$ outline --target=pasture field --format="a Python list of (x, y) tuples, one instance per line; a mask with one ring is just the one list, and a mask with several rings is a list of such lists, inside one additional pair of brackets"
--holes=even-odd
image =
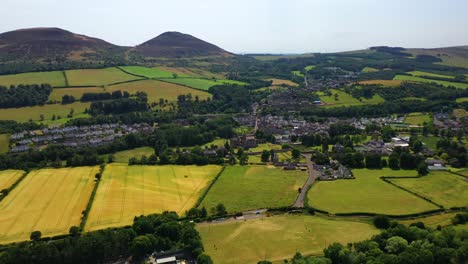
[(28, 240), (31, 232), (37, 230), (41, 231), (43, 237), (59, 235), (68, 233), (71, 226), (79, 226), (81, 221), (82, 212), (86, 207), (93, 189), (94, 185), (95, 174), (99, 171), (99, 167), (79, 167), (75, 168), (49, 169), (43, 169), (30, 172), (10, 193), (0, 204), (0, 243), (6, 243), (18, 241)]
[[(123, 69), (126, 72), (137, 75), (146, 77), (147, 78), (173, 78), (173, 73), (157, 68), (151, 68), (140, 66), (120, 66), (119, 68)], [(182, 75), (178, 77), (190, 77), (187, 75)]]
[(403, 75), (396, 75), (394, 78), (394, 80), (406, 81), (414, 82), (431, 83), (436, 83), (445, 86), (453, 86), (457, 88), (464, 88), (464, 89), (468, 88), (468, 84), (466, 83), (461, 83), (445, 81), (428, 79), (423, 78), (419, 77)]
[(110, 164), (107, 165), (98, 188), (87, 222), (86, 227), (88, 231), (112, 227), (124, 226), (132, 223), (135, 216), (144, 215), (155, 213), (160, 213), (167, 210), (171, 211), (175, 211), (180, 215), (194, 206), (201, 193), (213, 179), (222, 167), (213, 165), (203, 166), (129, 166), (125, 164)]
[(367, 81), (362, 81), (358, 82), (359, 84), (366, 85), (379, 85), (391, 87), (397, 87), (401, 85), (402, 81), (398, 80), (365, 80)]
[(377, 72), (380, 70), (375, 68), (369, 67), (365, 67), (360, 71), (364, 73)]
[(446, 78), (455, 79), (455, 77), (453, 76), (446, 75), (433, 73), (429, 72), (419, 71), (411, 71), (407, 73), (413, 76), (420, 77), (431, 77), (442, 78)]
[(188, 86), (193, 88), (207, 91), (210, 87), (217, 85), (229, 84), (244, 85), (246, 84), (238, 81), (221, 79), (219, 80), (202, 79), (192, 78), (171, 78), (163, 79), (161, 78), (162, 81), (178, 84)]
[(468, 205), (468, 181), (462, 177), (446, 172), (432, 172), (428, 175), (423, 177), (410, 179), (391, 179), (391, 182), (395, 184), (429, 199), (436, 203), (448, 208), (453, 207), (463, 207)]
[(345, 244), (368, 239), (380, 232), (369, 223), (346, 219), (338, 220), (316, 216), (292, 215), (281, 215), (250, 220), (210, 224), (199, 224), (196, 228), (200, 233), (206, 251), (213, 259), (214, 263), (231, 264), (254, 264), (265, 259), (279, 264), (285, 259), (291, 259), (297, 251), (305, 255), (316, 255), (323, 254), (323, 249), (335, 242)]
[(143, 78), (138, 77), (125, 73), (119, 69), (114, 67), (109, 68), (99, 69), (87, 69), (69, 70), (65, 71), (69, 84), (69, 86), (103, 86), (115, 83), (141, 79)]
[(292, 71), (292, 74), (296, 76), (303, 77), (304, 77), (304, 74), (300, 71)]
[(220, 147), (220, 146), (224, 146), (224, 144), (229, 140), (225, 139), (220, 138), (216, 139), (212, 141), (201, 146), (202, 148), (214, 146), (213, 145)]
[(150, 103), (155, 102), (159, 102), (159, 99), (162, 98), (171, 102), (177, 101), (177, 97), (180, 95), (192, 94), (192, 97), (198, 96), (200, 100), (204, 100), (208, 98), (211, 98), (211, 94), (206, 92), (194, 89), (189, 88), (185, 86), (164, 82), (153, 80), (144, 80), (140, 81), (120, 84), (107, 87), (105, 91), (111, 92), (120, 90), (129, 92), (130, 94), (134, 94), (138, 91), (144, 92), (148, 94), (148, 100)]
[(75, 114), (74, 117), (75, 117), (79, 114), (84, 113), (85, 109), (90, 107), (90, 103), (75, 102), (75, 103), (65, 105), (57, 104), (47, 104), (43, 106), (37, 106), (16, 108), (2, 109), (0, 111), (0, 120), (14, 120), (20, 122), (26, 122), (30, 120), (36, 121), (40, 121), (41, 114), (44, 115), (44, 121), (50, 121), (53, 115), (59, 116), (64, 119), (70, 112), (72, 108)]
[(271, 79), (265, 79), (268, 81), (272, 81), (272, 86), (280, 86), (284, 85), (289, 86), (298, 86), (298, 84), (289, 80), (273, 78), (269, 78)]
[(468, 102), (468, 97), (464, 97), (460, 98), (457, 98), (456, 101), (458, 103)]
[(433, 136), (418, 136), (418, 139), (422, 141), (426, 146), (434, 150), (438, 149), (437, 148), (437, 141), (441, 140), (440, 139), (439, 137)]
[(424, 217), (411, 219), (403, 220), (399, 220), (398, 222), (406, 225), (410, 225), (412, 223), (418, 222), (422, 222), (427, 226), (432, 228), (436, 228), (439, 225), (443, 227), (452, 225), (452, 221), (450, 221), (454, 218), (457, 213), (440, 213), (442, 214), (438, 214)]
[(3, 154), (8, 152), (9, 150), (9, 143), (10, 135), (8, 134), (0, 134), (0, 154)]
[(0, 191), (6, 189), (10, 188), (24, 173), (24, 171), (18, 170), (7, 170), (3, 171), (0, 171)]
[(169, 72), (178, 74), (179, 77), (189, 77), (204, 78), (213, 79), (211, 78), (219, 79), (223, 79), (226, 77), (223, 75), (218, 73), (214, 73), (203, 69), (197, 68), (177, 67), (173, 67), (159, 66), (153, 68)]
[(426, 98), (412, 97), (404, 97), (406, 98), (402, 98), (402, 100), (410, 101), (414, 100), (415, 101), (427, 101), (427, 100)]
[(129, 150), (121, 151), (115, 153), (114, 156), (114, 162), (121, 163), (128, 163), (129, 159), (133, 157), (142, 158), (140, 157), (144, 155), (148, 157), (153, 154), (154, 154), (154, 149), (150, 147), (140, 147), (142, 148), (137, 148)]
[(360, 212), (384, 214), (393, 215), (417, 213), (437, 209), (438, 207), (418, 197), (381, 180), (379, 177), (386, 176), (416, 176), (416, 171), (398, 170), (396, 171), (387, 168), (379, 170), (359, 169), (352, 170), (356, 179), (347, 180), (325, 181), (316, 182), (308, 192), (308, 200), (310, 205), (315, 208), (327, 211), (331, 213), (345, 213)]
[(87, 87), (81, 88), (75, 87), (77, 88), (55, 88), (50, 95), (49, 98), (50, 101), (54, 101), (61, 102), (63, 96), (65, 95), (69, 95), (74, 96), (76, 100), (80, 100), (80, 99), (84, 93), (101, 93), (105, 92), (105, 89), (101, 87)]
[[(385, 100), (379, 95), (375, 95), (370, 99), (361, 98), (362, 100), (360, 101), (349, 94), (343, 91), (334, 89), (331, 89), (331, 95), (327, 96), (322, 93), (318, 93), (321, 101), (326, 104), (326, 107), (331, 107), (352, 106), (356, 106), (370, 104), (376, 104), (383, 103)], [(338, 100), (335, 100), (335, 94), (338, 94)]]
[(228, 212), (241, 212), (246, 210), (263, 208), (268, 207), (279, 207), (292, 205), (298, 195), (298, 188), (303, 186), (308, 176), (307, 172), (299, 171), (286, 171), (282, 169), (271, 166), (231, 166), (226, 168), (215, 184), (212, 187), (205, 198), (202, 202), (201, 206), (205, 206), (208, 210), (214, 207), (219, 203), (224, 203)]
[(304, 69), (306, 72), (311, 70), (317, 67), (314, 65), (309, 65), (304, 68)]
[(0, 85), (9, 87), (10, 85), (29, 84), (44, 84), (46, 83), (52, 86), (64, 86), (66, 85), (64, 76), (62, 71), (54, 71), (50, 72), (38, 72), (26, 73), (7, 75), (0, 75)]
[(271, 143), (267, 142), (269, 143), (258, 144), (258, 146), (254, 148), (251, 148), (247, 151), (252, 152), (262, 152), (263, 150), (267, 150), (269, 151), (273, 149), (274, 150), (280, 150), (281, 148), (281, 146), (276, 144)]
[(421, 125), (425, 122), (428, 123), (431, 121), (431, 117), (429, 114), (425, 113), (424, 113), (414, 112), (416, 113), (411, 113), (405, 116), (404, 121), (406, 123), (412, 125)]

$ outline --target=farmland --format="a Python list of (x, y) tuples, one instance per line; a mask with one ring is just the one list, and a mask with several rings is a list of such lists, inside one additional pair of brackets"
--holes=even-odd
[(0, 134), (0, 154), (7, 153), (9, 150), (9, 138), (10, 138), (9, 134)]
[(428, 79), (423, 78), (419, 77), (403, 75), (398, 75), (396, 76), (395, 76), (394, 80), (407, 81), (413, 82), (432, 83), (436, 83), (445, 86), (452, 86), (458, 88), (468, 88), (468, 84), (466, 83), (461, 83), (445, 81)]
[(124, 164), (109, 164), (106, 168), (97, 191), (86, 226), (86, 230), (94, 230), (112, 227), (124, 226), (132, 223), (134, 217), (144, 214), (159, 213), (167, 210), (174, 211), (181, 215), (187, 210), (193, 207), (202, 191), (220, 170), (219, 166), (210, 165), (206, 166), (128, 166)]
[(373, 72), (377, 72), (380, 70), (375, 68), (369, 67), (365, 67), (360, 71), (366, 73)]
[(0, 171), (0, 190), (8, 189), (9, 188), (23, 175), (24, 171), (16, 170), (7, 170), (3, 171)]
[(272, 81), (272, 86), (283, 86), (281, 85), (290, 86), (298, 86), (298, 84), (289, 80), (279, 79), (275, 78), (271, 78), (269, 79), (265, 79), (268, 81)]
[(87, 204), (94, 185), (94, 176), (98, 171), (98, 167), (79, 167), (77, 168), (49, 169), (44, 169), (30, 172), (26, 177), (0, 204), (0, 242), (5, 243), (24, 240), (28, 240), (32, 231), (38, 230), (42, 232), (43, 236), (51, 236), (63, 234), (67, 234), (71, 226), (79, 226), (81, 221), (82, 211), (85, 210)]
[(219, 203), (223, 203), (226, 207), (228, 212), (239, 212), (251, 209), (255, 209), (269, 207), (275, 207), (288, 206), (293, 204), (298, 194), (297, 190), (304, 184), (308, 173), (300, 171), (285, 171), (279, 168), (263, 166), (233, 166), (227, 167), (217, 181), (210, 190), (201, 205), (209, 209), (214, 207)]
[(41, 115), (44, 115), (45, 120), (51, 120), (53, 115), (59, 116), (63, 118), (67, 116), (73, 108), (75, 114), (84, 113), (84, 110), (90, 106), (90, 103), (86, 103), (76, 102), (76, 103), (64, 105), (58, 104), (52, 104), (41, 106), (26, 107), (16, 108), (2, 109), (0, 112), (0, 120), (13, 120), (21, 122), (25, 122), (31, 120), (35, 121), (39, 121)]
[(103, 86), (115, 83), (141, 79), (143, 79), (139, 77), (133, 76), (129, 74), (125, 73), (117, 68), (113, 67), (112, 68), (96, 69), (88, 69), (70, 70), (66, 71), (66, 75), (70, 86)]
[(447, 172), (432, 172), (428, 175), (423, 177), (410, 179), (391, 179), (392, 182), (402, 187), (429, 199), (436, 203), (448, 208), (453, 207), (463, 207), (468, 205), (468, 182), (460, 176), (457, 176)]
[(322, 254), (322, 249), (334, 242), (339, 242), (343, 244), (367, 239), (374, 235), (378, 234), (378, 230), (370, 224), (348, 220), (335, 220), (323, 217), (311, 216), (287, 216), (283, 215), (244, 221), (240, 221), (212, 224), (201, 224), (196, 227), (200, 233), (207, 252), (213, 259), (214, 263), (221, 263), (225, 264), (238, 263), (254, 264), (263, 259), (278, 262), (291, 258), (298, 251), (304, 254)]
[(187, 76), (185, 77), (191, 76), (189, 77), (206, 78), (210, 79), (214, 78), (217, 79), (221, 79), (225, 78), (222, 74), (216, 73), (211, 72), (203, 69), (195, 68), (179, 67), (175, 67), (159, 66), (157, 67), (153, 67), (156, 69), (173, 73), (175, 73), (179, 76)]
[(388, 169), (377, 170), (357, 169), (352, 171), (357, 179), (349, 180), (325, 181), (320, 181), (314, 184), (308, 194), (309, 204), (315, 208), (327, 211), (331, 213), (345, 213), (360, 212), (386, 214), (390, 215), (407, 214), (415, 213), (437, 209), (436, 206), (418, 197), (381, 180), (379, 177), (386, 176), (416, 176), (416, 172), (401, 170), (395, 171)]
[(441, 213), (443, 214), (438, 214), (419, 218), (404, 220), (397, 221), (403, 224), (409, 225), (412, 223), (418, 222), (422, 222), (427, 226), (433, 228), (437, 228), (439, 225), (443, 227), (446, 226), (452, 225), (452, 221), (451, 221), (455, 216), (458, 213)]
[(367, 81), (362, 81), (358, 82), (359, 84), (366, 85), (379, 85), (391, 87), (396, 87), (401, 85), (402, 81), (398, 80), (365, 80)]
[(74, 97), (78, 100), (79, 100), (84, 93), (101, 93), (105, 92), (105, 89), (101, 87), (88, 87), (80, 88), (77, 87), (73, 88), (55, 88), (50, 95), (49, 98), (50, 101), (54, 101), (61, 102), (63, 96), (66, 95), (70, 95)]
[(51, 72), (38, 72), (26, 73), (10, 75), (0, 75), (0, 85), (6, 86), (24, 84), (42, 84), (46, 83), (52, 86), (64, 86), (66, 85), (64, 76), (62, 71), (53, 71)]
[(237, 81), (231, 80), (223, 80), (225, 79), (217, 80), (204, 79), (190, 78), (170, 78), (172, 79), (166, 78), (168, 79), (161, 79), (162, 81), (183, 85), (188, 86), (193, 88), (207, 91), (210, 87), (218, 85), (229, 84), (241, 85), (245, 85), (245, 83)]
[(433, 73), (429, 72), (417, 71), (406, 72), (412, 76), (421, 77), (429, 77), (444, 78), (455, 79), (455, 77), (453, 76), (446, 75)]
[(142, 158), (140, 157), (144, 155), (148, 157), (153, 154), (154, 154), (154, 149), (150, 147), (140, 147), (142, 148), (137, 148), (129, 150), (121, 151), (115, 153), (114, 156), (114, 161), (120, 163), (128, 163), (129, 159), (133, 157)]
[[(343, 91), (334, 89), (329, 90), (332, 94), (329, 96), (322, 94), (324, 93), (319, 93), (320, 100), (324, 103), (325, 103), (327, 107), (353, 106), (359, 105), (372, 104), (376, 104), (384, 102), (384, 99), (379, 95), (375, 95), (370, 99), (366, 99), (364, 98), (360, 101), (356, 98), (353, 97), (349, 94)], [(335, 94), (337, 94), (338, 95), (337, 100), (335, 100)]]
[(464, 97), (460, 98), (457, 98), (456, 101), (458, 103), (468, 102), (468, 97)]
[(426, 122), (427, 123), (429, 123), (431, 121), (431, 117), (429, 114), (423, 113), (412, 113), (405, 116), (404, 122), (411, 125), (421, 125)]
[(106, 91), (111, 92), (120, 90), (129, 92), (130, 94), (134, 94), (138, 91), (144, 92), (148, 94), (148, 100), (150, 103), (155, 102), (159, 102), (159, 99), (162, 98), (171, 102), (177, 101), (178, 95), (192, 94), (192, 97), (198, 96), (200, 100), (203, 100), (212, 97), (209, 93), (202, 91), (175, 84), (153, 80), (145, 80), (141, 81), (120, 84), (111, 86), (106, 88)]
[[(173, 73), (157, 68), (151, 68), (140, 66), (121, 66), (120, 68), (124, 70), (124, 71), (134, 75), (143, 76), (147, 78), (173, 78)], [(190, 77), (189, 75), (183, 74), (178, 74), (179, 77)]]

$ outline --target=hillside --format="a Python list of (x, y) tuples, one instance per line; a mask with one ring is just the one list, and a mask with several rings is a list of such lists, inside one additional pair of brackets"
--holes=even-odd
[(440, 58), (443, 61), (439, 64), (468, 68), (468, 46), (458, 46), (454, 47), (437, 48), (431, 49), (407, 49), (406, 51), (414, 55), (429, 55)]
[(217, 56), (227, 57), (232, 56), (232, 54), (212, 44), (187, 34), (176, 32), (166, 32), (138, 46), (133, 50), (147, 57), (165, 57), (169, 58), (184, 57)]

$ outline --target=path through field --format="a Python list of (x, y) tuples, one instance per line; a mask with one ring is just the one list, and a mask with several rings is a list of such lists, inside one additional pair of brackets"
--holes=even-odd
[(302, 154), (302, 156), (306, 158), (306, 162), (307, 162), (309, 176), (306, 182), (302, 188), (301, 191), (294, 204), (293, 207), (302, 208), (304, 207), (304, 199), (306, 198), (307, 192), (310, 187), (315, 181), (318, 175), (317, 171), (314, 170), (312, 161), (311, 160), (311, 155), (309, 154)]

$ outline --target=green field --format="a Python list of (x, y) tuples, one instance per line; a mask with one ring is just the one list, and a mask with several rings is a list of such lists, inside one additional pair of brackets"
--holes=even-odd
[(296, 215), (282, 215), (251, 220), (211, 224), (198, 224), (197, 229), (201, 235), (205, 250), (213, 259), (214, 263), (225, 264), (254, 264), (265, 259), (281, 264), (284, 259), (291, 259), (297, 251), (305, 255), (314, 255), (323, 254), (323, 249), (335, 242), (345, 244), (368, 239), (380, 232), (370, 224), (351, 220), (335, 220), (323, 217)]
[(148, 157), (153, 154), (155, 153), (153, 148), (149, 147), (140, 147), (142, 148), (137, 148), (129, 150), (121, 151), (115, 153), (114, 156), (114, 162), (121, 163), (128, 163), (129, 159), (133, 157), (142, 158), (140, 157), (144, 155)]
[(315, 68), (317, 66), (313, 65), (309, 65), (304, 68), (304, 69), (306, 72), (311, 70)]
[(201, 193), (208, 185), (216, 175), (220, 171), (221, 167), (213, 165), (203, 166), (129, 166), (125, 164), (111, 164), (107, 165), (98, 188), (88, 219), (86, 226), (87, 231), (112, 227), (116, 227), (128, 225), (132, 223), (135, 216), (144, 215), (166, 211), (175, 211), (180, 215), (194, 206)]
[(245, 85), (245, 83), (237, 81), (231, 80), (219, 79), (221, 80), (200, 79), (194, 78), (167, 78), (165, 79), (161, 79), (162, 81), (183, 85), (188, 86), (193, 88), (207, 91), (210, 87), (218, 85), (231, 84), (241, 85)]
[(437, 143), (440, 139), (439, 137), (433, 136), (418, 136), (418, 139), (422, 141), (426, 146), (434, 150), (438, 149), (437, 148)]
[(177, 67), (158, 66), (153, 68), (168, 72), (175, 73), (180, 77), (186, 77), (205, 78), (210, 79), (214, 78), (217, 79), (221, 79), (225, 78), (223, 74), (217, 73), (210, 72), (210, 71), (199, 68)]
[(43, 237), (67, 234), (70, 227), (80, 225), (83, 210), (85, 210), (95, 183), (94, 184), (95, 174), (99, 171), (98, 167), (79, 167), (75, 168), (49, 169), (36, 170), (31, 172), (21, 181), (19, 185), (10, 192), (0, 204), (0, 243), (6, 243), (25, 240), (28, 240), (31, 232), (37, 230), (41, 231)]
[(433, 228), (437, 228), (439, 225), (443, 227), (446, 226), (452, 225), (452, 221), (451, 221), (455, 216), (458, 213), (440, 213), (442, 214), (438, 214), (425, 217), (411, 219), (405, 220), (401, 220), (397, 221), (403, 224), (408, 225), (412, 223), (418, 222), (422, 222), (427, 226)]
[(413, 82), (432, 83), (436, 83), (445, 86), (453, 86), (457, 88), (468, 88), (468, 84), (464, 83), (460, 83), (454, 82), (444, 81), (428, 79), (423, 78), (419, 77), (403, 75), (396, 75), (394, 78), (394, 80), (408, 81)]
[(296, 76), (303, 77), (304, 77), (304, 74), (300, 71), (292, 71), (292, 74)]
[(153, 80), (144, 80), (133, 82), (120, 84), (107, 87), (106, 90), (108, 92), (119, 91), (126, 91), (134, 95), (137, 91), (141, 91), (147, 93), (149, 102), (159, 102), (159, 99), (162, 98), (171, 102), (177, 101), (177, 97), (180, 95), (192, 94), (192, 97), (198, 96), (200, 100), (204, 100), (212, 97), (209, 93), (184, 86), (170, 83)]
[(5, 86), (24, 84), (44, 84), (46, 83), (52, 86), (65, 86), (65, 79), (62, 71), (55, 71), (51, 72), (38, 72), (26, 73), (10, 75), (0, 75), (0, 85)]
[(59, 116), (64, 119), (70, 112), (73, 108), (75, 115), (75, 119), (78, 114), (84, 113), (84, 110), (90, 106), (90, 103), (74, 102), (76, 103), (64, 105), (58, 104), (53, 104), (41, 106), (15, 108), (1, 109), (0, 112), (0, 120), (14, 120), (20, 122), (25, 122), (30, 120), (36, 121), (40, 121), (40, 114), (44, 115), (45, 121), (50, 121), (53, 115)]
[(66, 71), (66, 75), (70, 86), (103, 86), (115, 83), (141, 79), (143, 78), (138, 77), (125, 73), (117, 68), (111, 67), (112, 68), (96, 69), (90, 69), (68, 70)]
[(360, 71), (366, 73), (374, 72), (378, 72), (380, 70), (375, 68), (369, 67), (365, 67)]
[(380, 170), (356, 169), (352, 172), (357, 179), (348, 180), (320, 181), (315, 183), (310, 190), (308, 194), (309, 204), (315, 208), (327, 211), (331, 213), (344, 213), (361, 212), (393, 215), (404, 214), (409, 214), (427, 211), (439, 208), (438, 207), (418, 197), (381, 180), (379, 177), (386, 176), (416, 176), (416, 171), (412, 171), (398, 170), (396, 171), (387, 168)]
[(210, 190), (201, 205), (209, 209), (213, 208), (219, 203), (223, 203), (226, 207), (228, 212), (239, 212), (252, 209), (256, 209), (270, 207), (279, 207), (292, 205), (298, 195), (297, 189), (303, 186), (307, 178), (307, 172), (297, 171), (286, 171), (282, 169), (271, 166), (231, 166), (226, 168), (217, 181)]
[(429, 175), (415, 179), (391, 179), (392, 182), (402, 187), (429, 199), (436, 203), (448, 208), (453, 207), (461, 207), (468, 206), (468, 181), (461, 176), (457, 176), (447, 172), (431, 172)]
[(74, 88), (57, 88), (53, 89), (53, 90), (49, 97), (49, 101), (52, 101), (61, 102), (64, 95), (69, 95), (74, 96), (76, 100), (80, 100), (80, 99), (84, 93), (101, 93), (105, 92), (105, 89), (101, 87), (90, 87), (80, 88), (76, 87)]
[(264, 150), (269, 150), (267, 151), (274, 150), (280, 150), (281, 148), (281, 146), (276, 144), (270, 143), (262, 143), (264, 144), (259, 144), (258, 146), (254, 148), (250, 148), (249, 151), (250, 152), (262, 152)]
[[(120, 68), (124, 70), (126, 72), (128, 72), (135, 75), (143, 76), (147, 78), (173, 78), (173, 73), (157, 68), (151, 68), (140, 66), (121, 66)], [(190, 77), (189, 75), (183, 74), (176, 74), (180, 77)]]
[(428, 123), (431, 121), (431, 117), (429, 114), (423, 113), (411, 113), (407, 115), (406, 115), (404, 120), (404, 124), (405, 123), (412, 125), (423, 125), (424, 122)]
[[(383, 103), (385, 100), (379, 95), (375, 95), (370, 99), (361, 98), (362, 100), (360, 101), (349, 94), (343, 91), (334, 89), (331, 89), (331, 95), (327, 96), (320, 92), (318, 94), (320, 98), (321, 101), (326, 104), (327, 107), (331, 107), (352, 106), (356, 106), (370, 104), (376, 104)], [(338, 100), (335, 100), (335, 94), (338, 94)]]
[(10, 188), (24, 173), (24, 171), (18, 170), (3, 170), (5, 171), (0, 171), (0, 191), (6, 189)]
[(10, 135), (8, 134), (0, 134), (0, 154), (3, 154), (8, 152), (9, 150), (9, 141)]
[(456, 77), (447, 75), (433, 73), (429, 72), (417, 71), (406, 72), (412, 76), (421, 77), (429, 77), (444, 78), (448, 78), (453, 79)]
[(468, 97), (465, 97), (461, 98), (457, 98), (456, 101), (458, 103), (468, 102)]

